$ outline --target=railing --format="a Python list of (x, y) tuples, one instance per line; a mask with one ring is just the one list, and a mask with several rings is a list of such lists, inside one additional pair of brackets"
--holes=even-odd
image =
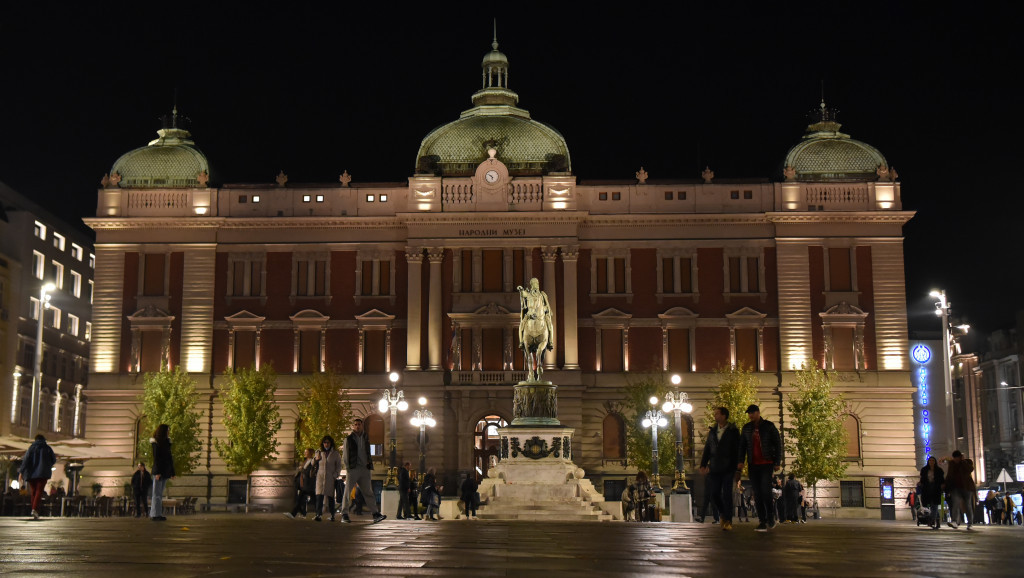
[(451, 184), (445, 183), (443, 187), (441, 200), (443, 205), (447, 205), (470, 204), (474, 202), (474, 193), (472, 184), (468, 183), (455, 183)]
[(525, 371), (455, 371), (453, 374), (453, 381), (458, 384), (463, 385), (501, 385), (514, 384), (525, 380), (527, 375)]
[(862, 185), (816, 185), (807, 187), (806, 193), (806, 201), (808, 205), (826, 208), (833, 207), (841, 207), (847, 210), (852, 209), (851, 205), (860, 205), (866, 208), (870, 200), (867, 187)]
[(128, 209), (134, 209), (145, 210), (190, 209), (190, 196), (188, 192), (181, 192), (163, 191), (149, 192), (133, 191), (129, 194), (128, 203)]
[(510, 186), (509, 199), (509, 203), (515, 205), (542, 204), (544, 197), (542, 183), (514, 183)]

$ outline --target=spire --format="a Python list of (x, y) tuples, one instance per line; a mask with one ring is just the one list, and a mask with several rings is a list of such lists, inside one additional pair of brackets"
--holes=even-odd
[(486, 104), (515, 105), (518, 101), (518, 96), (509, 89), (508, 76), (509, 62), (505, 54), (498, 50), (499, 43), (497, 39), (496, 24), (496, 19), (494, 19), (492, 41), (491, 46), (492, 50), (485, 54), (482, 63), (482, 87), (473, 97), (474, 105)]
[(497, 51), (499, 45), (497, 40), (496, 27), (496, 17), (493, 20), (493, 33), (492, 50)]
[(822, 93), (820, 102), (818, 108), (809, 112), (808, 117), (810, 122), (807, 128), (807, 134), (819, 133), (823, 132), (838, 133), (841, 126), (836, 119), (839, 111), (835, 108), (826, 106), (822, 87)]

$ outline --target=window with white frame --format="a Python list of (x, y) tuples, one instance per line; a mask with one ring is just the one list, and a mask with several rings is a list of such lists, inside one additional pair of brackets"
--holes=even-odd
[(698, 294), (697, 269), (697, 258), (696, 249), (658, 249), (657, 274), (659, 296), (673, 294)]
[(253, 297), (265, 295), (265, 267), (266, 257), (265, 253), (246, 253), (229, 255), (228, 272), (228, 295), (235, 297)]
[(49, 304), (48, 309), (51, 313), (51, 326), (55, 329), (60, 329), (62, 325), (62, 310)]
[(34, 320), (39, 320), (39, 307), (40, 303), (39, 299), (34, 297), (30, 297), (30, 318)]
[(631, 295), (632, 291), (631, 280), (631, 272), (630, 251), (626, 249), (608, 249), (594, 248), (591, 253), (591, 295)]
[(67, 323), (67, 333), (77, 337), (79, 334), (80, 325), (80, 321), (78, 317), (72, 314), (68, 314)]
[(293, 257), (292, 295), (301, 297), (324, 296), (329, 295), (329, 261), (327, 253), (296, 253)]
[(389, 296), (394, 295), (395, 264), (395, 251), (359, 251), (357, 256), (359, 263), (356, 273), (357, 296)]
[(726, 315), (728, 325), (730, 332), (730, 362), (732, 367), (740, 367), (755, 371), (764, 371), (765, 363), (763, 346), (764, 340), (763, 334), (767, 315), (748, 307), (744, 307), (737, 311)]
[(696, 365), (694, 360), (695, 344), (694, 336), (698, 316), (690, 310), (682, 307), (674, 307), (663, 313), (658, 315), (662, 329), (663, 355), (663, 365), (662, 370), (671, 373), (691, 372), (696, 370)]
[(839, 371), (855, 371), (867, 369), (864, 345), (865, 322), (868, 314), (856, 306), (843, 301), (818, 314), (821, 318), (825, 347), (823, 365), (825, 369)]
[(77, 298), (81, 298), (82, 284), (82, 276), (77, 272), (72, 270), (70, 273), (72, 281), (72, 294)]
[(64, 289), (64, 276), (65, 268), (63, 264), (55, 260), (52, 260), (53, 281), (57, 289)]
[(614, 308), (610, 308), (592, 316), (593, 324), (595, 331), (595, 340), (597, 363), (596, 371), (608, 373), (629, 371), (629, 355), (628, 336), (630, 320), (632, 316)]
[(40, 280), (44, 279), (45, 275), (45, 258), (43, 254), (37, 251), (33, 251), (33, 256), (32, 273), (34, 277)]
[(95, 267), (95, 255), (91, 253), (89, 255), (89, 267), (94, 269)]
[(35, 221), (34, 226), (34, 236), (42, 240), (46, 240), (47, 234), (47, 226), (38, 221)]
[(88, 280), (88, 299), (90, 304), (93, 304), (94, 286), (94, 281), (92, 280)]
[(85, 324), (85, 328), (84, 339), (87, 341), (91, 341), (92, 335), (92, 323), (87, 321)]
[(72, 257), (79, 261), (83, 261), (83, 248), (75, 243), (71, 243), (71, 251)]
[(729, 249), (724, 250), (724, 285), (726, 294), (765, 294), (766, 290), (763, 251), (759, 246), (755, 248)]
[(52, 238), (53, 246), (59, 250), (64, 252), (66, 245), (66, 238), (62, 235), (54, 232)]

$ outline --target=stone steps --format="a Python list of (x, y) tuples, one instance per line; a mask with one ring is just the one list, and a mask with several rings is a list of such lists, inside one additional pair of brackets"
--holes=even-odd
[(493, 499), (490, 503), (481, 507), (478, 511), (478, 518), (482, 519), (499, 520), (561, 521), (612, 521), (612, 516), (604, 513), (601, 509), (581, 500), (552, 502), (548, 501), (523, 502), (518, 500), (498, 499)]

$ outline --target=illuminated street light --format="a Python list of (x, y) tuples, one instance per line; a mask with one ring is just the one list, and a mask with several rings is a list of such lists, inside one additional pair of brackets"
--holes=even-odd
[[(654, 492), (661, 492), (659, 476), (657, 431), (659, 427), (665, 427), (668, 423), (661, 410), (653, 409), (647, 411), (642, 422), (644, 428), (651, 427), (652, 437), (652, 472), (651, 479)], [(652, 396), (650, 399), (651, 405), (656, 408), (658, 401), (657, 397)]]
[(53, 283), (45, 283), (40, 290), (40, 297), (37, 318), (37, 327), (33, 382), (31, 396), (31, 404), (28, 435), (29, 438), (34, 438), (38, 429), (39, 405), (41, 394), (42, 368), (44, 313), (48, 306), (50, 298), (49, 292), (57, 289)]
[(387, 489), (392, 490), (397, 489), (396, 477), (397, 473), (397, 442), (396, 438), (397, 424), (397, 412), (408, 410), (408, 404), (404, 398), (404, 392), (395, 390), (399, 375), (393, 371), (389, 376), (391, 383), (391, 390), (385, 390), (377, 406), (382, 414), (390, 410), (390, 438), (389, 443), (390, 463), (385, 482)]
[(420, 429), (419, 438), (419, 468), (418, 477), (421, 483), (425, 470), (425, 456), (426, 434), (426, 427), (435, 427), (436, 423), (431, 412), (424, 408), (428, 400), (424, 397), (419, 397), (418, 402), (421, 409), (414, 410), (411, 424)]
[[(688, 401), (688, 395), (684, 392), (668, 392), (662, 410), (666, 413), (670, 412), (674, 413), (676, 430), (676, 472), (673, 487), (673, 493), (688, 493), (689, 489), (686, 484), (683, 469), (684, 459), (683, 455), (682, 420), (682, 413), (691, 413), (693, 408)], [(677, 375), (672, 375), (672, 383), (678, 386), (682, 379)]]
[(933, 290), (928, 295), (938, 300), (935, 303), (935, 314), (941, 318), (943, 341), (943, 371), (945, 400), (948, 423), (947, 427), (948, 433), (949, 451), (951, 452), (957, 449), (956, 442), (955, 419), (953, 402), (951, 370), (951, 353), (954, 338), (952, 330), (957, 328), (963, 335), (969, 331), (970, 326), (966, 324), (951, 326), (949, 320), (951, 305), (944, 290)]

